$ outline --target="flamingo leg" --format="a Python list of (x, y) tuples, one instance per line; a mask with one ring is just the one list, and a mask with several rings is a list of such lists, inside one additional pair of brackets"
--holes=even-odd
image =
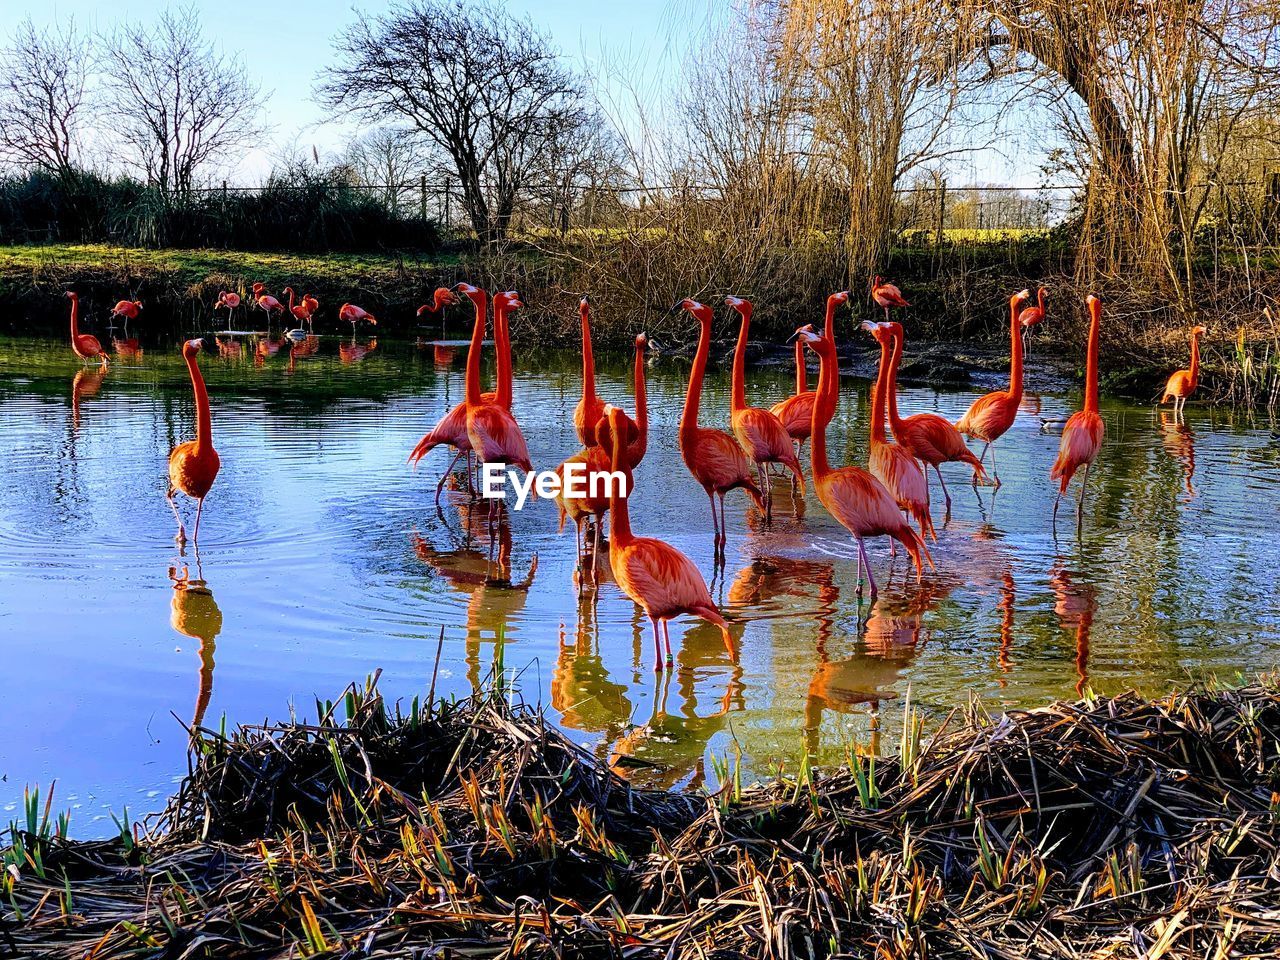
[(863, 569), (864, 553), (862, 541), (861, 537), (854, 537), (858, 547), (857, 564), (857, 595), (860, 600), (863, 593)]
[(1091, 463), (1086, 463), (1084, 473), (1082, 479), (1077, 506), (1077, 532), (1082, 531), (1083, 523), (1083, 504), (1091, 466)]
[(997, 488), (1001, 486), (1001, 481), (998, 474), (998, 469), (996, 463), (996, 453), (994, 443), (993, 441), (990, 445), (992, 460), (992, 473), (995, 487)]
[(666, 658), (666, 664), (669, 669), (673, 666), (674, 661), (671, 644), (669, 636), (669, 620), (663, 619), (661, 622)]
[(197, 499), (197, 507), (193, 535), (192, 540), (193, 544), (198, 546), (198, 539), (199, 529), (202, 513), (204, 497)]
[(934, 464), (934, 469), (940, 483), (945, 499), (945, 507), (946, 519), (949, 519), (951, 514), (952, 501), (946, 486), (938, 464)]
[(707, 490), (710, 503), (713, 522), (714, 534), (713, 540), (714, 546), (714, 557), (718, 560), (720, 552), (720, 531), (714, 493), (709, 489)]
[(719, 497), (720, 507), (721, 550), (720, 555), (722, 561), (724, 560), (727, 550), (727, 526), (725, 514), (725, 493), (721, 492)]
[(442, 474), (438, 482), (435, 494), (435, 503), (438, 508), (442, 489), (446, 480), (462, 456), (464, 451), (459, 449), (450, 464)]
[(175, 537), (175, 541), (182, 545), (186, 542), (186, 538), (184, 526), (174, 498), (175, 490), (171, 485), (166, 494), (166, 498), (175, 518), (178, 528), (178, 532)]
[(594, 586), (598, 586), (598, 577), (597, 566), (599, 554), (600, 542), (601, 519), (595, 516), (593, 524), (593, 539), (590, 557), (591, 569), (591, 581)]
[(866, 568), (870, 597), (874, 601), (878, 594), (877, 586), (871, 568), (869, 561), (866, 556), (864, 540), (858, 538), (858, 545), (863, 564)]
[(654, 648), (655, 653), (654, 668), (654, 672), (662, 672), (661, 646), (658, 620), (651, 615), (650, 618), (653, 630)]

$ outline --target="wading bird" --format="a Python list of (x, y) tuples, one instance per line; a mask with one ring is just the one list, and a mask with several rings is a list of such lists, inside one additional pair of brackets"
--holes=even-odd
[(793, 491), (797, 483), (802, 497), (804, 492), (804, 476), (791, 438), (777, 416), (765, 409), (748, 405), (746, 400), (745, 381), (746, 354), (753, 303), (742, 298), (728, 297), (724, 302), (740, 315), (740, 329), (733, 360), (731, 387), (730, 427), (742, 450), (756, 466), (758, 484), (765, 493), (766, 518), (772, 518), (772, 486), (769, 482), (767, 471), (772, 463), (783, 464), (793, 473)]
[(928, 466), (935, 470), (944, 493), (946, 512), (950, 515), (951, 499), (939, 468), (940, 464), (947, 462), (964, 462), (974, 470), (974, 483), (985, 479), (985, 470), (977, 457), (968, 449), (960, 433), (952, 423), (940, 415), (926, 412), (915, 414), (905, 418), (900, 418), (897, 400), (897, 373), (904, 348), (905, 336), (900, 324), (893, 322), (887, 324), (896, 341), (890, 366), (888, 408), (890, 425), (894, 439), (914, 457), (926, 465), (926, 481)]
[(345, 303), (340, 307), (338, 317), (340, 321), (351, 323), (354, 338), (358, 322), (367, 322), (371, 325), (377, 325), (376, 318), (360, 307), (349, 303)]
[(892, 494), (867, 470), (854, 466), (832, 469), (827, 457), (825, 431), (835, 414), (838, 403), (838, 370), (835, 343), (813, 333), (811, 327), (804, 327), (798, 333), (820, 358), (820, 373), (811, 431), (811, 475), (819, 500), (832, 516), (850, 532), (857, 545), (859, 558), (858, 595), (862, 594), (861, 569), (866, 568), (872, 599), (879, 593), (866, 554), (864, 538), (885, 535), (901, 542), (916, 566), (917, 580), (921, 579), (924, 561), (934, 566), (924, 542), (902, 515)]
[(1050, 477), (1060, 481), (1058, 496), (1055, 500), (1053, 515), (1055, 523), (1060, 501), (1074, 475), (1080, 467), (1084, 467), (1077, 507), (1077, 526), (1082, 522), (1082, 509), (1090, 468), (1100, 450), (1104, 433), (1104, 423), (1099, 415), (1098, 358), (1102, 303), (1098, 297), (1090, 295), (1085, 299), (1091, 318), (1087, 354), (1085, 395), (1083, 409), (1070, 417), (1062, 434), (1059, 454), (1051, 470)]
[(595, 372), (589, 316), (590, 305), (588, 297), (583, 296), (579, 304), (582, 345), (582, 386), (583, 394), (575, 408), (573, 419), (574, 427), (580, 441), (584, 447), (596, 446), (596, 427), (603, 414), (604, 403), (596, 392)]
[(1167, 382), (1160, 402), (1163, 404), (1172, 400), (1174, 404), (1174, 412), (1178, 417), (1183, 414), (1187, 398), (1197, 389), (1200, 370), (1200, 355), (1199, 338), (1207, 332), (1205, 326), (1196, 326), (1191, 330), (1190, 365), (1189, 369), (1179, 370), (1172, 374)]
[(872, 392), (872, 419), (870, 431), (869, 467), (871, 472), (893, 496), (900, 508), (917, 520), (922, 537), (928, 535), (936, 539), (929, 508), (927, 477), (919, 463), (905, 446), (888, 440), (885, 428), (886, 411), (892, 390), (891, 373), (891, 359), (897, 340), (891, 328), (897, 324), (866, 322), (862, 327), (875, 337), (881, 348), (878, 376)]
[[(692, 475), (707, 493), (711, 505), (717, 561), (724, 561), (727, 538), (724, 501), (725, 494), (736, 488), (744, 488), (763, 512), (765, 506), (763, 495), (752, 476), (751, 464), (735, 439), (723, 431), (699, 426), (698, 420), (701, 392), (710, 349), (713, 314), (710, 308), (687, 297), (677, 305), (691, 314), (700, 324), (700, 336), (692, 368), (679, 429), (679, 443), (683, 460)], [(717, 495), (719, 499), (719, 514), (716, 508)]]
[(1023, 392), (1023, 359), (1021, 333), (1018, 318), (1021, 305), (1030, 298), (1030, 291), (1024, 289), (1010, 299), (1011, 352), (1010, 384), (1007, 390), (990, 392), (976, 400), (956, 424), (957, 430), (965, 436), (983, 441), (985, 446), (979, 459), (984, 463), (987, 450), (991, 450), (993, 459), (992, 474), (994, 483), (998, 488), (1000, 484), (993, 443), (1011, 427), (1017, 415)]
[(226, 291), (220, 291), (218, 299), (214, 306), (214, 313), (221, 309), (228, 309), (228, 314), (227, 323), (229, 328), (231, 325), (234, 312), (241, 304), (241, 299), (240, 295), (234, 292)]
[(70, 314), (70, 335), (72, 351), (85, 362), (95, 358), (100, 359), (104, 370), (109, 368), (109, 362), (108, 357), (99, 340), (91, 334), (81, 334), (78, 327), (79, 307), (79, 301), (78, 294), (72, 291), (68, 291), (65, 296), (71, 301)]
[(1024, 354), (1029, 353), (1029, 337), (1032, 328), (1039, 325), (1044, 321), (1046, 314), (1046, 288), (1039, 287), (1036, 294), (1037, 300), (1036, 306), (1027, 306), (1019, 313), (1018, 321), (1022, 328), (1023, 336)]
[(194, 339), (184, 343), (182, 351), (192, 384), (196, 411), (196, 439), (175, 446), (169, 457), (169, 487), (166, 495), (178, 524), (177, 542), (185, 544), (186, 534), (174, 497), (175, 491), (180, 491), (197, 502), (196, 516), (192, 541), (198, 545), (198, 534), (204, 500), (217, 477), (220, 466), (220, 459), (212, 444), (210, 407), (207, 391), (197, 360), (202, 347), (202, 340)]
[[(635, 536), (630, 525), (627, 496), (620, 495), (617, 484), (610, 484), (610, 527), (609, 560), (614, 579), (621, 590), (645, 611), (652, 625), (655, 656), (654, 671), (662, 670), (664, 645), (668, 667), (674, 662), (667, 624), (671, 618), (683, 615), (697, 616), (717, 626), (730, 657), (736, 656), (728, 625), (711, 597), (705, 581), (694, 563), (682, 552), (660, 540)], [(624, 439), (625, 428), (620, 410), (610, 407), (612, 445), (611, 464), (614, 471), (622, 470), (625, 466)]]
[(883, 282), (881, 276), (875, 276), (872, 281), (871, 296), (875, 303), (885, 310), (885, 320), (889, 321), (889, 311), (891, 307), (906, 307), (910, 306), (897, 286), (891, 283)]
[(128, 321), (137, 318), (143, 306), (142, 301), (136, 301), (120, 300), (113, 308), (110, 315), (111, 318), (121, 317), (124, 320), (123, 326), (126, 339), (128, 338)]
[[(804, 442), (810, 437), (813, 405), (816, 394), (807, 387), (806, 347), (803, 340), (795, 338), (796, 393), (774, 405), (769, 409), (782, 423), (789, 435), (798, 444), (798, 453), (802, 451)], [(827, 299), (823, 336), (834, 341), (834, 319), (835, 309), (848, 301), (850, 295), (848, 290), (831, 294)]]
[[(270, 294), (263, 293), (259, 294), (255, 293), (255, 305), (266, 313), (268, 326), (270, 325), (273, 315), (277, 313), (283, 313), (285, 308), (279, 300)], [(255, 284), (256, 288), (262, 284)]]

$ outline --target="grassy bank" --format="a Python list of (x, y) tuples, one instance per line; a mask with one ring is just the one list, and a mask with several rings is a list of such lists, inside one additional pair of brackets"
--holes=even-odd
[(1268, 680), (1235, 690), (1192, 690), (1151, 701), (1132, 695), (991, 715), (976, 707), (955, 713), (929, 736), (908, 708), (900, 756), (885, 761), (853, 756), (845, 769), (743, 788), (726, 762), (719, 793), (691, 795), (635, 790), (528, 710), (510, 706), (499, 696), (390, 712), (370, 684), (318, 709), (315, 720), (201, 735), (192, 747), (191, 772), (151, 831), (129, 830), (106, 842), (69, 842), (37, 798), (6, 849), (0, 951), (23, 957), (225, 957), (360, 956), (585, 957), (1199, 957), (1274, 956), (1280, 945), (1280, 857), (1276, 828), (1280, 774), (1280, 687)]

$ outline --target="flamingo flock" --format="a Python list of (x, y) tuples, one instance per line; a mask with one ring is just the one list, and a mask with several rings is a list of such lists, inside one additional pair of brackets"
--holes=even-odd
[[(724, 561), (727, 541), (726, 498), (740, 489), (770, 524), (773, 517), (772, 469), (789, 471), (793, 507), (807, 495), (803, 445), (809, 444), (807, 479), (823, 508), (850, 533), (858, 558), (857, 595), (862, 596), (864, 570), (872, 599), (879, 593), (866, 542), (887, 537), (892, 554), (903, 547), (920, 582), (935, 565), (927, 543), (937, 542), (928, 472), (936, 474), (949, 518), (952, 501), (940, 465), (959, 462), (970, 470), (973, 484), (1000, 484), (994, 446), (1013, 425), (1023, 399), (1025, 336), (1045, 320), (1045, 289), (1039, 289), (1034, 308), (1025, 289), (1009, 300), (1011, 357), (1008, 388), (979, 396), (955, 424), (935, 413), (899, 414), (896, 381), (907, 341), (902, 323), (890, 319), (890, 311), (910, 306), (898, 287), (875, 277), (869, 295), (886, 320), (861, 324), (880, 350), (872, 392), (867, 463), (832, 466), (826, 433), (841, 403), (835, 314), (851, 300), (848, 290), (827, 297), (821, 333), (808, 324), (795, 331), (795, 393), (769, 406), (750, 404), (746, 389), (747, 347), (754, 305), (743, 297), (727, 297), (723, 305), (738, 318), (727, 429), (700, 421), (701, 399), (716, 316), (712, 307), (687, 297), (674, 305), (698, 324), (698, 337), (676, 440), (685, 467), (708, 498), (716, 569)], [(652, 627), (655, 671), (673, 663), (668, 621), (681, 616), (698, 617), (717, 628), (730, 655), (736, 656), (734, 637), (695, 562), (671, 544), (634, 532), (629, 505), (650, 440), (645, 369), (650, 342), (643, 333), (635, 337), (633, 415), (598, 390), (592, 344), (590, 299), (579, 302), (582, 368), (581, 396), (572, 415), (572, 429), (583, 449), (557, 467), (560, 528), (570, 519), (575, 525), (578, 591), (598, 588), (600, 551), (607, 549), (606, 569), (619, 589), (645, 613)], [(515, 414), (509, 313), (524, 306), (516, 291), (488, 292), (466, 282), (438, 289), (419, 313), (437, 316), (466, 297), (474, 315), (467, 353), (464, 398), (418, 441), (408, 456), (414, 466), (438, 446), (454, 453), (436, 488), (437, 506), (444, 483), (465, 456), (465, 480), (474, 502), (477, 472), (485, 465), (532, 474), (534, 469), (526, 439)], [(178, 526), (177, 541), (186, 543), (186, 528), (174, 497), (179, 492), (196, 503), (192, 540), (197, 544), (203, 507), (222, 465), (213, 443), (211, 405), (198, 360), (204, 341), (194, 338), (181, 345), (195, 404), (195, 439), (174, 446), (169, 458), (167, 499)], [(1082, 523), (1089, 473), (1102, 448), (1105, 430), (1099, 411), (1098, 361), (1103, 303), (1092, 294), (1085, 301), (1090, 320), (1083, 408), (1067, 420), (1049, 478), (1058, 485), (1053, 514), (1078, 474), (1077, 525)], [(306, 340), (320, 302), (286, 287), (287, 306), (256, 283), (250, 301), (270, 318), (287, 310)], [(1161, 401), (1174, 403), (1175, 418), (1199, 383), (1201, 326), (1191, 332), (1191, 367), (1171, 375)], [(80, 297), (69, 291), (72, 351), (86, 363), (99, 359), (104, 373), (109, 362), (99, 340), (79, 330)], [(497, 366), (493, 391), (481, 391), (481, 360), (490, 307)], [(567, 477), (576, 470), (624, 478), (581, 496), (569, 495)], [(491, 545), (503, 539), (505, 500), (491, 497), (487, 519)], [(375, 316), (348, 302), (337, 313), (343, 323), (376, 325)], [(242, 302), (238, 294), (222, 290), (214, 307), (231, 317)], [(111, 315), (136, 320), (142, 302), (121, 300)], [(818, 357), (818, 383), (809, 390), (806, 350)], [(983, 443), (980, 453), (970, 449), (965, 438)]]

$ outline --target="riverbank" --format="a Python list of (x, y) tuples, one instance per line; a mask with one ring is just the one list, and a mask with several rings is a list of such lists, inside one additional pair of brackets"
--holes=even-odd
[(743, 787), (728, 760), (713, 795), (637, 790), (527, 709), (510, 705), (497, 693), (457, 703), (388, 708), (372, 685), (354, 688), (312, 720), (200, 735), (193, 745), (190, 771), (162, 817), (104, 843), (67, 841), (37, 798), (5, 851), (0, 957), (186, 957), (390, 956), (670, 957), (813, 956), (1072, 958), (1270, 956), (1280, 949), (1280, 854), (1275, 822), (1280, 775), (1280, 686), (1268, 678), (1240, 689), (1194, 689), (1151, 701), (1131, 694), (993, 715), (976, 706), (952, 713), (929, 735), (909, 708), (898, 758), (851, 757), (851, 767)]

